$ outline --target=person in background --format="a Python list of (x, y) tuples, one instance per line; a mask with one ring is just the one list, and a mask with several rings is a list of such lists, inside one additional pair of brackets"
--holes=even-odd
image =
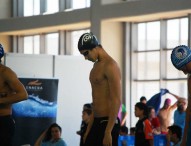
[(160, 134), (161, 134), (160, 122), (159, 121), (158, 117), (156, 115), (154, 107), (149, 106), (148, 109), (149, 117), (148, 118), (151, 123), (152, 127), (153, 134), (157, 135)]
[(128, 114), (126, 110), (126, 108), (124, 104), (121, 104), (118, 114), (118, 118), (120, 119), (120, 125), (123, 126), (124, 126), (127, 118)]
[(134, 136), (135, 134), (135, 127), (131, 127), (130, 130), (129, 136), (130, 134), (130, 136)]
[(148, 118), (148, 109), (147, 105), (141, 102), (139, 102), (135, 104), (135, 116), (139, 118), (138, 122), (136, 123), (135, 132), (135, 146), (152, 146), (154, 145), (153, 141), (153, 137), (152, 128), (151, 124)]
[(182, 128), (182, 133), (184, 133), (185, 122), (186, 114), (187, 103), (187, 99), (185, 98), (179, 98), (177, 104), (177, 108), (174, 113), (174, 125), (178, 125), (179, 126)]
[(80, 146), (83, 146), (84, 145), (83, 141), (83, 137), (86, 131), (87, 127), (92, 115), (92, 108), (91, 104), (86, 104), (83, 109), (82, 114), (82, 122), (80, 131), (77, 131), (77, 134), (79, 134), (81, 138), (80, 139)]
[[(167, 134), (168, 130), (168, 128), (171, 124), (171, 120), (172, 120), (173, 113), (177, 106), (177, 102), (175, 102), (172, 106), (171, 103), (171, 99), (167, 98), (166, 99), (163, 106), (159, 111), (158, 116), (161, 128), (161, 134)], [(170, 92), (167, 93), (173, 96), (178, 100), (179, 96), (176, 95)]]
[(120, 131), (119, 132), (120, 136), (127, 136), (128, 134), (128, 127), (126, 126), (120, 126)]
[(83, 111), (87, 109), (90, 110), (92, 110), (92, 103), (87, 103), (83, 105), (82, 114), (82, 120), (80, 128), (80, 130), (76, 132), (78, 135), (81, 135), (81, 128), (85, 126), (83, 125), (86, 125), (84, 121), (83, 120)]
[[(128, 127), (124, 126), (121, 126), (120, 128), (119, 135), (122, 136), (128, 136)], [(127, 141), (126, 140), (122, 140), (122, 142), (121, 140), (122, 146), (127, 146)]]
[(191, 112), (191, 50), (188, 46), (182, 45), (175, 47), (172, 51), (171, 55), (171, 59), (172, 63), (176, 69), (180, 70), (178, 71), (183, 71), (184, 74), (188, 74), (188, 80), (187, 78), (188, 86), (188, 105), (186, 111), (185, 125), (183, 137), (182, 141), (181, 146), (191, 146)]
[(12, 104), (25, 100), (27, 100), (28, 96), (27, 92), (22, 84), (17, 77), (16, 73), (8, 67), (7, 67), (2, 64), (1, 65), (1, 60), (4, 55), (4, 50), (2, 45), (0, 43), (0, 146), (10, 146), (14, 145), (12, 143), (15, 130), (15, 122), (12, 116)]
[(167, 145), (165, 146), (171, 146), (171, 141), (173, 144), (172, 146), (180, 146), (181, 142), (182, 134), (182, 130), (180, 126), (176, 125), (171, 125), (173, 126), (169, 126), (168, 129), (169, 129), (167, 135), (166, 134), (167, 141)]
[(145, 96), (143, 96), (140, 98), (140, 102), (144, 103), (145, 105), (147, 102), (147, 100)]
[(65, 142), (61, 137), (61, 134), (62, 130), (60, 126), (58, 124), (54, 123), (50, 125), (39, 137), (35, 143), (34, 146), (67, 146)]

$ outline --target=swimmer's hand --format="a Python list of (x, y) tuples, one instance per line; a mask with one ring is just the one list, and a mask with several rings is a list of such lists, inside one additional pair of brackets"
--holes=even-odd
[(112, 139), (111, 132), (105, 132), (105, 133), (103, 141), (103, 146), (112, 146)]

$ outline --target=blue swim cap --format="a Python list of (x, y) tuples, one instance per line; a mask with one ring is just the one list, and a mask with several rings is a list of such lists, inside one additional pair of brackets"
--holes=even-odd
[(182, 67), (190, 62), (191, 62), (191, 49), (188, 47), (184, 45), (180, 45), (180, 46), (175, 47), (172, 52), (171, 57), (172, 64), (179, 70)]
[(1, 59), (4, 55), (4, 50), (2, 45), (0, 43), (0, 61)]

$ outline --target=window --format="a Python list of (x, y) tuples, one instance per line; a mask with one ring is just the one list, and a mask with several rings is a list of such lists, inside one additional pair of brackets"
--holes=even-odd
[[(140, 23), (133, 25), (137, 25), (137, 42), (135, 41), (132, 43), (138, 43), (132, 46), (137, 46), (133, 52), (132, 70), (135, 72), (132, 72), (133, 82), (135, 82), (136, 88), (134, 92), (137, 92), (136, 95), (147, 96), (143, 94), (148, 94), (148, 91), (143, 90), (148, 86), (145, 84), (150, 84), (151, 81), (154, 81), (162, 84), (156, 88), (154, 92), (156, 93), (162, 88), (167, 88), (172, 89), (171, 85), (176, 85), (176, 94), (181, 96), (185, 95), (187, 89), (185, 88), (183, 82), (187, 79), (183, 72), (179, 71), (172, 65), (171, 60), (171, 54), (172, 50), (175, 46), (183, 44), (187, 46), (188, 38), (188, 18), (181, 18), (175, 19), (166, 20), (166, 25), (162, 25), (163, 29), (167, 32), (160, 35), (161, 29), (160, 21)], [(167, 38), (165, 42), (161, 42), (160, 38), (161, 38), (166, 34)], [(168, 44), (162, 44), (162, 46), (168, 46), (165, 48), (160, 47), (161, 43), (166, 43)], [(181, 88), (182, 92), (177, 89)], [(147, 95), (150, 97), (153, 95)], [(135, 97), (138, 98), (140, 97)]]
[(39, 15), (40, 13), (40, 0), (24, 0), (24, 16), (28, 16)]
[(147, 50), (159, 50), (160, 48), (160, 22), (157, 21), (157, 22), (142, 23), (138, 24), (138, 51)]
[(45, 37), (45, 46), (46, 54), (54, 55), (58, 55), (59, 51), (59, 34), (57, 33), (50, 33), (52, 34), (47, 34)]
[(59, 0), (46, 0), (46, 10), (44, 14), (49, 14), (54, 13), (59, 11)]
[(90, 0), (72, 0), (72, 8), (74, 9), (78, 9), (88, 7), (90, 7)]
[[(132, 71), (131, 74), (131, 83), (132, 87), (131, 93), (132, 97), (131, 102), (131, 109), (133, 109), (136, 102), (138, 102), (141, 96), (145, 96), (148, 100), (154, 95), (160, 92), (160, 88), (166, 89), (175, 94), (179, 96), (187, 98), (187, 76), (183, 72), (179, 71), (172, 65), (171, 58), (171, 53), (173, 48), (179, 45), (188, 45), (188, 18), (181, 18), (175, 19), (163, 20), (164, 24), (159, 21), (134, 24), (133, 24), (132, 31), (132, 37), (136, 39), (131, 42), (132, 46), (133, 47), (131, 60), (126, 60), (131, 62)], [(167, 94), (162, 99), (161, 105), (162, 107), (165, 97), (166, 96), (171, 98), (174, 103), (176, 99)], [(131, 125), (136, 123), (136, 120), (133, 116)], [(134, 110), (132, 110), (130, 115), (134, 115)], [(162, 40), (159, 38), (167, 38)], [(160, 47), (163, 46), (163, 48)]]
[(39, 35), (34, 35), (36, 36), (28, 36), (24, 37), (24, 54), (40, 54), (40, 42)]
[(178, 45), (182, 44), (187, 45), (188, 41), (188, 18), (183, 18), (181, 19), (176, 19), (168, 20), (167, 23), (167, 48), (173, 48)]
[(159, 79), (159, 70), (160, 56), (159, 52), (139, 52), (141, 53), (137, 53), (137, 61), (138, 59), (137, 68), (137, 75), (138, 73), (137, 79), (143, 80), (148, 79)]

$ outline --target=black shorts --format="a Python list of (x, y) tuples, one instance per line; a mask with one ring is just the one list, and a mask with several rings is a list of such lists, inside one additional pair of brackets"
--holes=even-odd
[[(106, 127), (108, 122), (108, 117), (103, 117), (101, 118), (94, 118), (94, 121), (90, 131), (87, 137), (85, 144), (85, 146), (103, 146), (103, 140), (105, 132)], [(119, 119), (116, 119), (116, 122), (112, 130), (112, 146), (118, 146), (118, 140), (120, 125), (120, 123)]]
[(12, 117), (10, 115), (8, 116), (0, 116), (0, 146), (12, 146), (12, 144), (15, 128), (15, 123)]

